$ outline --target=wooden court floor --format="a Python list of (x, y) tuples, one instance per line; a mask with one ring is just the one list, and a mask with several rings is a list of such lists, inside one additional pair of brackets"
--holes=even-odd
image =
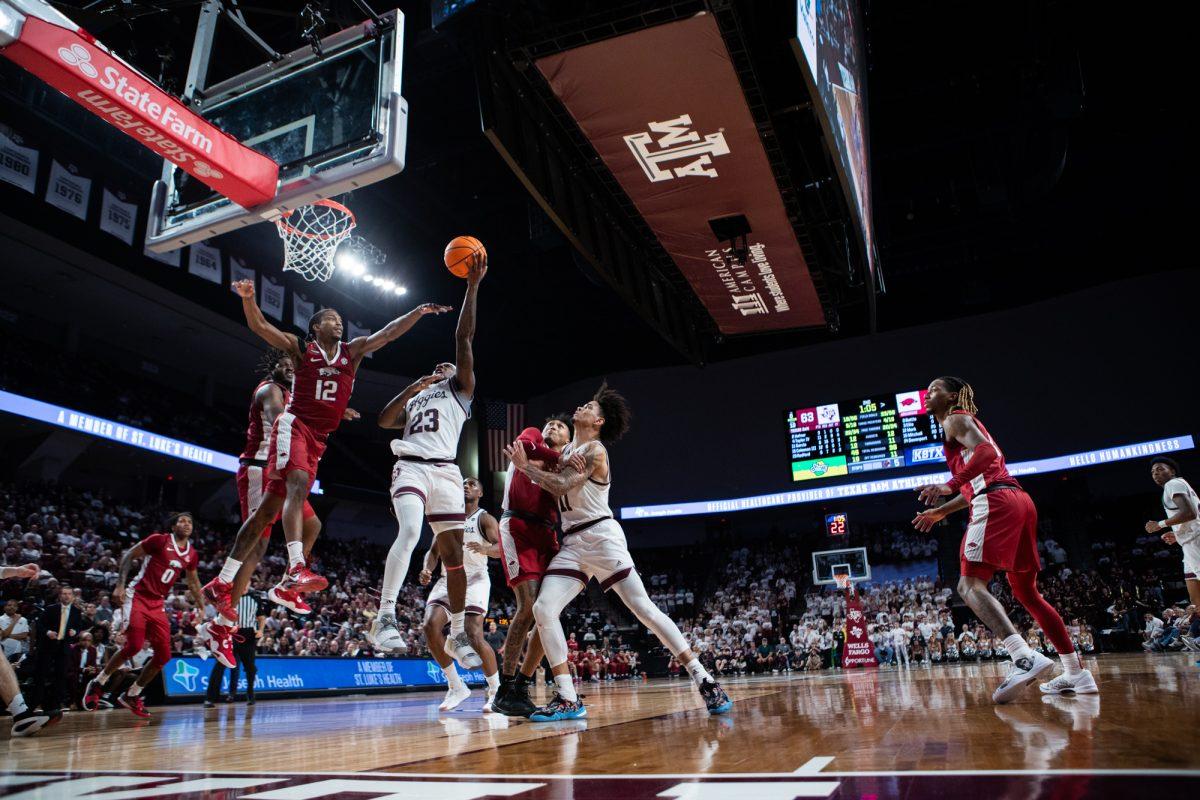
[[(999, 663), (748, 678), (723, 683), (736, 704), (730, 716), (709, 717), (690, 682), (682, 679), (583, 686), (589, 719), (541, 725), (481, 713), (482, 691), (452, 714), (437, 713), (441, 693), (261, 702), (255, 708), (239, 704), (205, 710), (198, 706), (155, 707), (153, 720), (141, 721), (123, 710), (74, 714), (33, 739), (0, 739), (0, 789), (16, 790), (31, 770), (79, 776), (97, 772), (236, 773), (306, 775), (333, 773), (396, 773), (412, 776), (706, 776), (710, 777), (982, 774), (1145, 775), (1179, 776), (1200, 787), (1200, 670), (1193, 655), (1121, 654), (1090, 659), (1101, 694), (1078, 697), (1041, 697), (1034, 688), (1016, 703), (997, 708), (989, 698), (1005, 667)], [(25, 791), (24, 797), (55, 797), (55, 793)], [(118, 796), (152, 797), (149, 789)], [(1171, 796), (1167, 789), (1147, 796)]]

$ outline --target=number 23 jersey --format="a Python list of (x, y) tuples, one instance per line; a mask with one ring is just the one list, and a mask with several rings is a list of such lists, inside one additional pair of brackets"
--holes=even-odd
[(429, 386), (409, 400), (406, 406), (406, 419), (402, 439), (409, 445), (407, 449), (410, 455), (423, 460), (453, 462), (456, 456), (460, 434), (465, 421), (470, 417), (471, 399), (460, 392), (456, 378), (452, 377)]
[(317, 436), (324, 438), (337, 429), (341, 422), (353, 390), (356, 366), (345, 343), (339, 342), (334, 356), (330, 359), (315, 341), (310, 341), (306, 345), (299, 364), (295, 367), (291, 395), (286, 410), (304, 423)]

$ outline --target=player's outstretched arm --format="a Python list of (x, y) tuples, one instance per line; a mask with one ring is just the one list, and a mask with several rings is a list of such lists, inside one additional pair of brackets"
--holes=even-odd
[(19, 578), (36, 578), (40, 573), (40, 567), (33, 563), (17, 566), (0, 565), (0, 579)]
[(466, 294), (455, 333), (456, 347), (456, 361), (457, 373), (455, 378), (463, 394), (473, 398), (475, 386), (473, 355), (473, 338), (475, 334), (477, 299), (479, 285), (487, 271), (487, 254), (481, 255), (477, 254), (472, 257), (472, 263), (468, 270)]
[(142, 543), (138, 544), (123, 553), (118, 566), (118, 579), (112, 593), (112, 599), (118, 603), (123, 604), (128, 575), (132, 567), (134, 560), (142, 557), (146, 554)]
[(441, 314), (450, 311), (452, 307), (431, 303), (424, 303), (406, 314), (394, 319), (382, 328), (368, 336), (358, 337), (350, 341), (348, 345), (351, 358), (357, 361), (369, 353), (375, 352), (403, 335), (415, 325), (422, 317), (432, 314)]
[(912, 521), (914, 527), (923, 532), (931, 531), (933, 525), (955, 512), (967, 508), (968, 504), (966, 498), (960, 494), (948, 502), (940, 506), (928, 509), (917, 514)]
[(521, 443), (515, 443), (504, 450), (506, 454), (516, 468), (524, 473), (537, 485), (555, 497), (560, 497), (585, 483), (604, 462), (606, 455), (602, 448), (595, 447), (590, 442), (571, 456), (578, 455), (583, 459), (583, 468), (579, 467), (578, 460), (569, 460), (558, 473), (537, 467), (530, 462)]
[(407, 387), (389, 402), (380, 413), (378, 419), (378, 426), (385, 429), (404, 429), (407, 419), (406, 407), (409, 400), (421, 391), (442, 379), (438, 373), (419, 378)]
[(242, 300), (243, 311), (250, 329), (270, 345), (290, 355), (298, 365), (301, 354), (298, 338), (293, 334), (283, 332), (267, 321), (256, 302), (254, 282), (248, 279), (233, 282), (231, 288)]

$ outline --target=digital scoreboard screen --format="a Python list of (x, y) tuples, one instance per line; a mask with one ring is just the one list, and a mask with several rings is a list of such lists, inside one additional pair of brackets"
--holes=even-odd
[(918, 390), (787, 411), (793, 481), (802, 481), (942, 461), (942, 428), (925, 409), (925, 390)]

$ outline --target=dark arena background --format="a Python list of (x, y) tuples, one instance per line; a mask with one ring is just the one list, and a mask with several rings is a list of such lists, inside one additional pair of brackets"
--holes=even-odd
[(10, 798), (305, 800), (320, 798), (1168, 798), (1200, 786), (1200, 531), (1196, 345), (1200, 275), (1189, 257), (1180, 98), (1188, 96), (1185, 25), (1073, 2), (474, 0), (0, 0), (0, 646), (0, 794)]

